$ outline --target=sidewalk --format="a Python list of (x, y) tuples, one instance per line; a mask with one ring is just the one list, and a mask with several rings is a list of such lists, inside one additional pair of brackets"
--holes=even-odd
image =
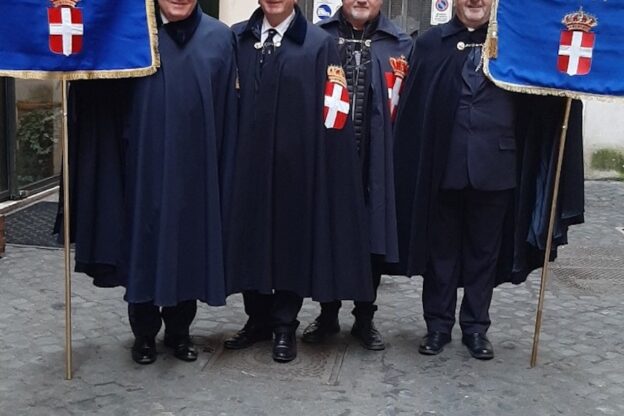
[[(275, 364), (270, 357), (270, 343), (263, 343), (245, 351), (222, 351), (222, 339), (240, 328), (246, 320), (240, 296), (233, 296), (225, 308), (200, 307), (192, 332), (202, 354), (196, 363), (182, 363), (165, 350), (160, 333), (158, 362), (145, 367), (134, 364), (129, 352), (133, 337), (128, 326), (122, 289), (95, 289), (86, 276), (74, 274), (74, 381), (64, 381), (63, 259), (61, 250), (10, 246), (0, 264), (0, 415), (151, 415), (162, 416), (197, 415), (377, 415), (460, 416), (624, 415), (624, 235), (614, 227), (624, 227), (624, 182), (587, 182), (587, 224), (572, 229), (569, 246), (561, 250), (547, 294), (538, 368), (529, 368), (539, 276), (533, 275), (527, 284), (516, 287), (506, 285), (496, 290), (492, 307), (493, 324), (489, 334), (497, 355), (493, 361), (483, 362), (470, 358), (456, 328), (452, 344), (438, 357), (419, 356), (416, 347), (425, 330), (421, 309), (421, 279), (383, 278), (376, 324), (384, 336), (388, 348), (382, 352), (364, 351), (348, 334), (352, 320), (347, 306), (341, 312), (342, 332), (329, 344), (316, 349), (299, 342), (299, 358), (291, 364)], [(300, 315), (301, 329), (315, 317), (318, 307), (307, 300)]]

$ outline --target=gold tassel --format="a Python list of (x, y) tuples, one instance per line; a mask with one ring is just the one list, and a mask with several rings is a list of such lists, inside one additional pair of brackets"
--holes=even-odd
[(487, 42), (485, 47), (487, 56), (490, 59), (496, 59), (498, 56), (498, 39), (496, 36), (496, 32), (494, 32), (492, 36), (488, 38)]

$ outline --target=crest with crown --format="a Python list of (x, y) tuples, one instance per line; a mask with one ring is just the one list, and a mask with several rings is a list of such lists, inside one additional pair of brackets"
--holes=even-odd
[(330, 82), (341, 85), (345, 88), (347, 88), (346, 74), (341, 66), (331, 65), (327, 67), (327, 75)]
[(587, 13), (581, 8), (579, 11), (567, 14), (563, 19), (562, 22), (570, 31), (581, 31), (589, 33), (592, 29), (598, 25), (598, 21), (596, 17), (592, 15)]
[(53, 7), (57, 8), (62, 7), (66, 7), (75, 8), (77, 4), (80, 0), (50, 0), (53, 6)]
[(405, 78), (407, 74), (409, 69), (409, 65), (404, 55), (398, 58), (392, 57), (389, 60), (395, 76), (402, 78)]

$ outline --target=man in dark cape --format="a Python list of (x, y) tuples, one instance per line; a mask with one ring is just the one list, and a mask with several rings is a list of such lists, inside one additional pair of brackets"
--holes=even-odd
[(224, 343), (228, 349), (246, 348), (261, 339), (270, 339), (274, 332), (273, 359), (280, 362), (290, 361), (296, 357), (295, 331), (299, 323), (296, 318), (305, 296), (324, 302), (342, 299), (370, 301), (373, 295), (365, 210), (356, 144), (348, 117), (348, 94), (345, 78), (333, 39), (325, 32), (307, 22), (293, 0), (274, 2), (260, 0), (260, 8), (254, 12), (249, 21), (235, 25), (234, 30), (238, 37), (238, 56), (240, 87), (240, 124), (230, 209), (228, 213), (227, 273), (229, 293), (243, 292), (248, 322), (238, 334)]
[[(416, 41), (409, 79), (403, 96), (396, 127), (395, 159), (400, 258), (399, 274), (424, 276), (423, 305), (428, 332), (419, 349), (422, 354), (438, 354), (449, 340), (454, 321), (457, 286), (464, 286), (464, 298), (460, 315), (464, 343), (475, 358), (488, 359), (493, 357), (493, 349), (485, 335), (490, 323), (488, 311), (494, 286), (504, 282), (521, 283), (543, 260), (552, 186), (565, 100), (555, 97), (540, 97), (509, 93), (499, 89), (483, 77), (479, 50), (485, 40), (490, 1), (460, 0), (456, 6), (466, 9), (447, 24), (430, 29)], [(566, 243), (568, 225), (582, 223), (584, 203), (581, 122), (581, 104), (574, 102), (567, 140), (553, 249), (550, 258), (555, 259), (557, 246)], [(470, 26), (470, 14), (483, 8), (488, 9), (479, 24)]]
[[(189, 335), (189, 328), (195, 315), (197, 300), (213, 305), (225, 305), (226, 291), (224, 270), (222, 218), (225, 195), (236, 138), (237, 120), (235, 41), (233, 34), (224, 24), (202, 13), (196, 0), (158, 0), (159, 47), (161, 66), (154, 75), (124, 81), (127, 90), (127, 103), (107, 102), (109, 111), (77, 108), (76, 120), (81, 120), (82, 112), (100, 117), (82, 121), (88, 125), (77, 131), (78, 151), (86, 149), (81, 143), (117, 140), (121, 123), (122, 145), (100, 144), (113, 152), (119, 151), (120, 155), (91, 155), (92, 163), (106, 165), (115, 181), (112, 185), (98, 185), (99, 177), (83, 177), (94, 171), (100, 175), (105, 168), (86, 166), (95, 170), (71, 172), (83, 181), (76, 190), (79, 203), (84, 192), (96, 199), (112, 196), (113, 212), (101, 213), (96, 203), (78, 206), (75, 230), (77, 252), (85, 245), (96, 252), (91, 260), (100, 263), (104, 250), (119, 256), (106, 262), (105, 271), (95, 263), (84, 266), (102, 283), (125, 286), (130, 322), (135, 338), (131, 356), (137, 363), (150, 364), (156, 359), (155, 338), (165, 320), (165, 345), (173, 348), (175, 357), (191, 362), (198, 357)], [(112, 221), (111, 229), (95, 228), (95, 237), (82, 239), (84, 228), (100, 222), (100, 214)], [(76, 89), (76, 99), (82, 93), (94, 96), (94, 89), (82, 90)], [(123, 106), (125, 114), (118, 118), (118, 105)]]
[[(344, 0), (341, 8), (329, 19), (320, 22), (319, 26), (332, 35), (338, 47), (342, 63), (346, 73), (351, 100), (351, 112), (361, 164), (363, 185), (369, 218), (371, 265), (375, 296), (387, 263), (398, 263), (398, 250), (394, 185), (393, 150), (393, 124), (403, 83), (408, 71), (408, 63), (412, 46), (412, 39), (380, 12), (384, 0)], [(351, 332), (364, 348), (371, 350), (384, 350), (383, 339), (373, 323), (373, 318), (378, 306), (373, 302), (356, 302), (352, 313), (356, 319)], [(321, 314), (305, 329), (302, 340), (309, 343), (320, 343), (329, 335), (339, 332), (338, 312), (341, 306), (340, 300), (328, 303), (321, 303)]]

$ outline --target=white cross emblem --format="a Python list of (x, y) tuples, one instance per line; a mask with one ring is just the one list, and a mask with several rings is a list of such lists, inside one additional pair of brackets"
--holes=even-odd
[(82, 36), (84, 31), (84, 27), (82, 23), (73, 23), (72, 20), (71, 9), (63, 7), (61, 10), (61, 23), (50, 23), (49, 28), (51, 35), (58, 35), (62, 36), (63, 49), (63, 53), (66, 57), (72, 54), (72, 44), (73, 36)]
[(566, 72), (570, 75), (575, 75), (578, 73), (580, 58), (587, 58), (591, 59), (593, 55), (593, 48), (587, 47), (583, 47), (582, 44), (584, 33), (575, 30), (572, 34), (572, 40), (571, 45), (560, 45), (559, 51), (559, 55), (565, 56), (569, 56), (569, 64)]
[(343, 91), (343, 86), (332, 82), (333, 87), (332, 96), (325, 95), (324, 102), (325, 107), (327, 107), (328, 111), (325, 121), (325, 127), (330, 128), (334, 128), (339, 114), (340, 113), (344, 114), (348, 116), (350, 108), (349, 102), (342, 99)]

